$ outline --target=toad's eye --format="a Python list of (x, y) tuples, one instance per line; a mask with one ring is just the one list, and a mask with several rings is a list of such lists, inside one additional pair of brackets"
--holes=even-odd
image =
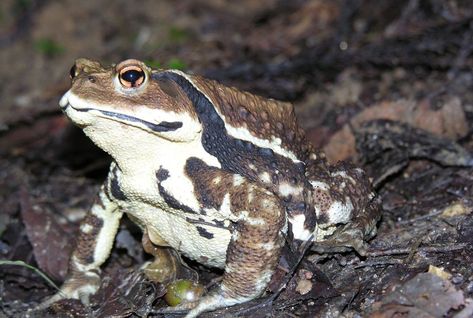
[(122, 86), (126, 88), (138, 87), (144, 82), (145, 78), (145, 72), (138, 66), (127, 66), (125, 67), (119, 71), (119, 80)]

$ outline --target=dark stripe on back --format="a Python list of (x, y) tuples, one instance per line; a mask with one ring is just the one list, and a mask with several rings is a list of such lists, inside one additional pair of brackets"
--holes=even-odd
[[(311, 187), (305, 176), (305, 166), (302, 162), (295, 164), (291, 159), (275, 153), (271, 148), (260, 147), (250, 142), (230, 136), (227, 132), (224, 122), (215, 109), (211, 101), (188, 80), (181, 75), (168, 71), (153, 73), (152, 77), (157, 80), (168, 79), (173, 80), (184, 92), (192, 103), (203, 127), (202, 142), (204, 149), (210, 154), (217, 158), (221, 165), (223, 170), (241, 175), (254, 182), (259, 182), (258, 173), (269, 172), (272, 183), (264, 185), (274, 192), (279, 193), (279, 184), (286, 181), (293, 186), (301, 186), (305, 189), (310, 189)], [(289, 214), (305, 214), (306, 218), (304, 226), (311, 229), (315, 227), (316, 221), (314, 207), (305, 205), (307, 193), (305, 190), (300, 196), (291, 196), (284, 199), (284, 204)], [(197, 179), (202, 174), (196, 173), (203, 164), (189, 158), (186, 164), (186, 172), (190, 175), (194, 172), (192, 178)], [(200, 202), (205, 206), (215, 206), (217, 202), (201, 191)], [(249, 168), (250, 164), (256, 166), (255, 170)], [(223, 108), (236, 105), (219, 105)]]
[[(254, 181), (258, 180), (257, 174), (266, 171), (270, 172), (276, 184), (285, 179), (284, 176), (291, 176), (291, 183), (304, 182), (304, 175), (290, 159), (274, 153), (272, 149), (257, 146), (250, 142), (232, 137), (226, 131), (224, 122), (218, 114), (207, 97), (193, 86), (187, 79), (180, 75), (172, 72), (161, 72), (152, 74), (153, 79), (170, 79), (176, 82), (186, 94), (193, 104), (200, 121), (203, 126), (202, 143), (205, 150), (218, 159), (224, 170), (242, 175)], [(247, 168), (250, 163), (261, 169), (257, 171)], [(279, 170), (280, 176), (276, 176), (276, 170)]]

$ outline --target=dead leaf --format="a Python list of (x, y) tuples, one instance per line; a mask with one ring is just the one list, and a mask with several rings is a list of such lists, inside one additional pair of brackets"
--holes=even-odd
[(406, 123), (415, 128), (419, 128), (438, 136), (456, 140), (468, 134), (468, 124), (465, 113), (460, 100), (458, 97), (452, 97), (438, 110), (432, 109), (429, 100), (424, 100), (418, 101), (401, 99), (394, 101), (384, 101), (366, 108), (351, 119), (350, 123), (345, 125), (336, 133), (331, 137), (324, 149), (327, 155), (328, 160), (333, 163), (338, 161), (345, 160), (356, 154), (355, 141), (350, 125), (355, 129), (360, 127), (364, 123), (379, 119), (384, 119)]
[(468, 210), (464, 203), (460, 201), (461, 202), (456, 202), (452, 204), (445, 208), (441, 214), (442, 217), (451, 217), (471, 213), (471, 210)]
[(452, 276), (451, 274), (447, 272), (442, 268), (431, 265), (429, 265), (429, 267), (428, 272), (437, 276), (445, 280), (449, 280)]
[(345, 125), (344, 127), (332, 136), (329, 142), (323, 149), (329, 162), (331, 163), (335, 163), (339, 161), (345, 160), (356, 155), (355, 138), (349, 126)]
[(374, 120), (364, 123), (355, 130), (356, 138), (357, 148), (363, 155), (364, 162), (369, 164), (369, 169), (376, 172), (377, 177), (374, 184), (378, 184), (391, 175), (397, 173), (407, 166), (410, 159), (424, 159), (435, 162), (445, 166), (473, 166), (473, 154), (457, 143), (450, 139), (442, 138), (421, 129), (415, 128), (399, 121), (381, 120)]
[(457, 315), (471, 308), (464, 307), (470, 303), (472, 299), (465, 299), (462, 291), (458, 290), (447, 280), (445, 280), (436, 275), (429, 273), (420, 273), (413, 278), (402, 285), (397, 287), (380, 301), (373, 306), (377, 309), (369, 316), (372, 318), (389, 318), (393, 317), (414, 318), (438, 318), (445, 317), (447, 313), (451, 314), (458, 310)]
[(47, 273), (52, 278), (57, 281), (64, 281), (67, 271), (69, 260), (72, 250), (72, 238), (62, 228), (57, 222), (51, 212), (39, 204), (36, 204), (33, 199), (29, 194), (27, 189), (23, 189), (20, 194), (21, 214), (22, 220), (25, 225), (28, 238), (33, 247), (33, 251), (36, 261), (41, 269)]

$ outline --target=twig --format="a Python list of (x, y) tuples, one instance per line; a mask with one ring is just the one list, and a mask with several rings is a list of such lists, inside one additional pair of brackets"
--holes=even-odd
[(353, 293), (347, 303), (343, 306), (342, 310), (342, 314), (343, 313), (347, 312), (350, 308), (355, 298), (359, 295), (361, 290), (360, 286), (359, 285), (355, 293)]
[(459, 250), (465, 249), (468, 245), (467, 243), (457, 243), (453, 244), (438, 246), (433, 246), (419, 247), (415, 249), (411, 247), (405, 248), (395, 248), (387, 250), (377, 250), (368, 251), (366, 255), (368, 257), (380, 257), (393, 255), (397, 255), (410, 254), (414, 250), (417, 254), (418, 252), (431, 253), (442, 253)]
[(404, 262), (406, 264), (412, 263), (411, 262), (415, 255), (418, 251), (421, 244), (423, 243), (424, 237), (422, 234), (419, 238), (417, 238), (413, 245), (412, 245), (409, 253), (408, 256)]
[(421, 220), (428, 219), (429, 219), (442, 213), (444, 211), (442, 210), (434, 210), (428, 214), (424, 215), (414, 218), (402, 221), (398, 221), (397, 223), (398, 225), (403, 224), (407, 224), (416, 222)]
[(361, 263), (353, 267), (356, 269), (362, 268), (365, 267), (387, 266), (388, 265), (402, 265), (403, 263), (403, 261), (399, 260), (379, 260), (375, 261), (369, 261)]

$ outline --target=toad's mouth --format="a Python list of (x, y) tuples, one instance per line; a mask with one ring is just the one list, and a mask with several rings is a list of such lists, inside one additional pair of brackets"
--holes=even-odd
[(161, 132), (174, 131), (182, 127), (183, 123), (179, 121), (172, 122), (164, 121), (157, 123), (153, 123), (143, 119), (133, 116), (117, 112), (91, 107), (76, 107), (67, 99), (62, 99), (60, 102), (60, 106), (61, 110), (69, 116), (68, 111), (69, 107), (76, 112), (85, 113), (90, 113), (93, 115), (120, 122), (129, 124), (137, 127), (155, 132)]
[(158, 124), (152, 123), (148, 121), (132, 116), (120, 113), (104, 110), (93, 108), (77, 108), (69, 103), (64, 107), (60, 107), (64, 110), (69, 106), (76, 111), (81, 112), (97, 112), (103, 117), (122, 122), (130, 123), (135, 125), (144, 126), (150, 130), (156, 132), (173, 131), (178, 129), (182, 127), (183, 123), (181, 122), (171, 122), (163, 121)]

